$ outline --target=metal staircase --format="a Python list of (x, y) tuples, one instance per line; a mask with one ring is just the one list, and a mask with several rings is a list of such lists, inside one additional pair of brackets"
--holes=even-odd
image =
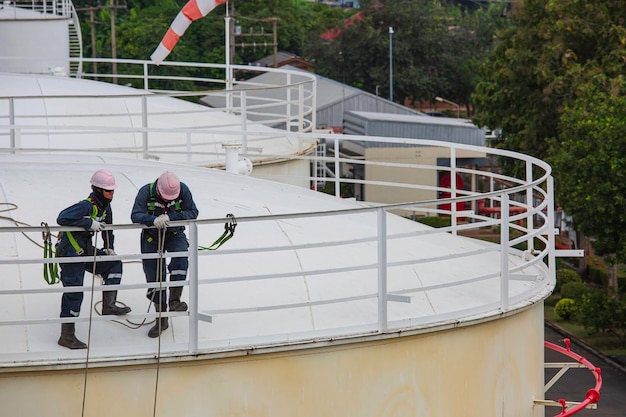
[(81, 78), (82, 70), (82, 62), (83, 52), (82, 39), (79, 19), (73, 4), (70, 3), (71, 7), (71, 19), (68, 26), (69, 32), (69, 55), (70, 59), (69, 70), (69, 75), (76, 78)]
[(69, 28), (70, 44), (69, 42), (70, 50), (69, 52), (70, 56), (70, 61), (69, 76), (71, 77), (80, 78), (83, 71), (83, 63), (82, 59), (83, 55), (83, 42), (80, 29), (80, 23), (79, 19), (73, 4), (72, 7), (72, 19), (69, 23)]

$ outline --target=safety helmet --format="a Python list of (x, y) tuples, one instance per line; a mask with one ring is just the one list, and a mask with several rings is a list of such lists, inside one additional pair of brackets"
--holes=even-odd
[(117, 187), (113, 174), (109, 171), (102, 169), (95, 172), (92, 176), (90, 182), (94, 186), (106, 190), (115, 190)]
[(180, 192), (180, 181), (176, 174), (169, 172), (165, 172), (158, 177), (157, 184), (157, 188), (160, 195), (166, 200), (171, 201), (175, 199), (179, 196)]

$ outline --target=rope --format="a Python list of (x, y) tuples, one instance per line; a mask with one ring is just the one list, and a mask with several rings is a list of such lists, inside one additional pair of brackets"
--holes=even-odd
[[(161, 296), (162, 292), (163, 275), (164, 249), (166, 230), (162, 229), (158, 229), (158, 249), (159, 257), (157, 261), (157, 278), (159, 281), (159, 296)], [(161, 346), (161, 337), (162, 331), (159, 331), (157, 354), (157, 362), (155, 384), (155, 388), (153, 408), (153, 417), (156, 417), (157, 400), (158, 396), (158, 391), (160, 368)], [(158, 312), (157, 325), (161, 326), (162, 309), (162, 305)], [(155, 292), (152, 293), (152, 301), (154, 301), (154, 296)], [(159, 298), (159, 304), (162, 302)]]
[[(93, 309), (90, 308), (87, 344), (87, 348), (85, 364), (83, 391), (82, 412), (81, 416), (84, 417), (86, 400), (87, 381), (88, 373), (88, 367), (90, 354), (91, 340), (92, 325), (93, 313)], [(97, 250), (96, 250), (98, 238), (98, 233), (95, 233), (94, 251), (94, 255), (92, 271), (92, 283), (90, 295), (90, 305), (93, 305), (94, 294), (95, 274), (97, 262), (96, 260), (97, 254)]]
[[(19, 221), (7, 216), (0, 216), (0, 219), (8, 220), (8, 221), (12, 222), (17, 226), (32, 226), (25, 222)], [(7, 212), (18, 209), (18, 207), (16, 204), (7, 202), (0, 202), (0, 205), (5, 205), (11, 207), (9, 208), (0, 210), (0, 212)], [(36, 245), (41, 248), (43, 248), (43, 246), (33, 239), (31, 238), (23, 232), (21, 232), (23, 236)]]
[(222, 246), (227, 241), (234, 236), (235, 229), (237, 225), (236, 219), (234, 215), (229, 213), (227, 216), (227, 220), (224, 226), (225, 230), (223, 233), (214, 243), (207, 247), (201, 246), (198, 247), (199, 250), (215, 250)]

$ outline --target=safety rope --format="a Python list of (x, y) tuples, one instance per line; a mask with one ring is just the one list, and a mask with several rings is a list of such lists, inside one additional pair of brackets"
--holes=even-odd
[[(44, 279), (49, 285), (53, 285), (60, 282), (58, 270), (58, 264), (55, 262), (48, 263), (43, 263), (43, 271)], [(51, 259), (55, 258), (55, 254), (53, 248), (50, 229), (46, 222), (42, 222), (41, 224), (45, 229), (45, 231), (42, 231), (42, 236), (44, 243), (43, 247), (44, 251), (44, 259)]]
[[(32, 226), (25, 222), (19, 221), (7, 216), (0, 216), (0, 219), (8, 220), (8, 221), (12, 222), (17, 226), (25, 226), (29, 227)], [(16, 204), (7, 202), (0, 202), (0, 206), (1, 205), (9, 206), (9, 208), (0, 210), (0, 212), (7, 212), (18, 209), (18, 207)], [(21, 232), (23, 236), (36, 245), (42, 248), (43, 246), (23, 232)]]
[(235, 229), (237, 225), (236, 219), (234, 215), (230, 213), (226, 215), (227, 219), (224, 226), (225, 230), (223, 233), (214, 243), (207, 247), (201, 246), (198, 247), (199, 250), (215, 250), (222, 246), (227, 241), (234, 236)]
[[(155, 383), (155, 388), (153, 408), (153, 417), (156, 417), (158, 390), (160, 370), (161, 346), (161, 338), (162, 330), (160, 327), (163, 307), (161, 304), (161, 299), (159, 299), (159, 303), (162, 307), (158, 309), (158, 316), (156, 325), (159, 326), (159, 330), (157, 352), (157, 361)], [(166, 230), (161, 229), (157, 229), (158, 233), (157, 244), (157, 248), (159, 255), (157, 262), (157, 278), (159, 282), (159, 296), (160, 298), (162, 293), (163, 275), (164, 249), (165, 242)], [(154, 298), (155, 292), (152, 293), (152, 304), (154, 304)]]
[[(90, 308), (89, 319), (87, 343), (87, 348), (85, 364), (84, 380), (83, 391), (82, 412), (81, 416), (84, 417), (86, 401), (87, 382), (89, 361), (91, 344), (92, 323), (93, 317), (93, 310), (94, 309)], [(92, 282), (90, 296), (90, 306), (93, 305), (94, 295), (95, 278), (96, 274), (95, 274), (97, 263), (97, 251), (95, 248), (97, 247), (98, 235), (99, 234), (95, 233), (94, 252), (94, 256), (92, 268)]]

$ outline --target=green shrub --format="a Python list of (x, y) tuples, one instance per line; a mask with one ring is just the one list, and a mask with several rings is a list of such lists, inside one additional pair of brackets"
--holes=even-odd
[(414, 220), (416, 221), (435, 228), (446, 227), (451, 226), (451, 221), (450, 217), (442, 216), (427, 216), (423, 217), (418, 217)]
[(583, 296), (590, 291), (586, 283), (573, 281), (572, 282), (568, 282), (562, 285), (560, 293), (563, 298), (569, 298), (574, 300), (577, 302), (581, 302)]
[(555, 313), (564, 320), (568, 320), (575, 315), (577, 307), (576, 306), (576, 302), (572, 299), (568, 298), (564, 298), (559, 300), (556, 305), (554, 309)]
[(583, 295), (581, 302), (578, 307), (576, 314), (577, 320), (586, 328), (591, 329), (592, 333), (600, 333), (604, 334), (606, 330), (614, 327), (615, 319), (615, 313), (618, 309), (616, 305), (617, 300), (609, 296), (607, 292), (603, 290), (593, 290)]
[(570, 269), (563, 268), (565, 269), (558, 269), (556, 272), (556, 281), (555, 292), (560, 292), (563, 285), (572, 282), (582, 282), (582, 278), (580, 276), (577, 272)]

